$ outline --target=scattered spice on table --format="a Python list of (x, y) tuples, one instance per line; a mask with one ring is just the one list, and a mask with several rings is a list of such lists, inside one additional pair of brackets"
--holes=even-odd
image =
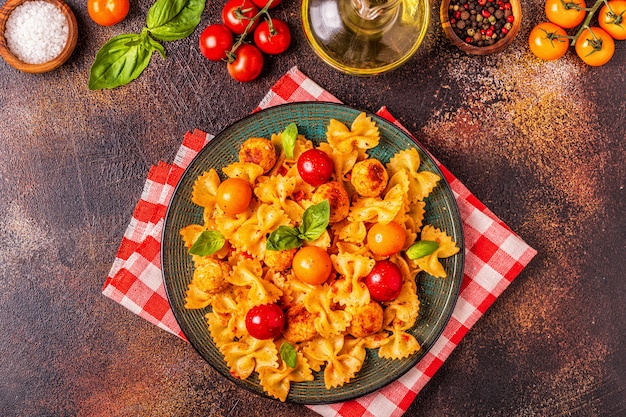
[(509, 0), (454, 0), (450, 2), (449, 11), (449, 21), (452, 28), (458, 37), (467, 43), (477, 46), (490, 46), (506, 36), (511, 29), (515, 18), (512, 12), (512, 7)]
[(39, 64), (47, 62), (55, 58), (61, 53), (67, 42), (69, 35), (69, 27), (67, 19), (61, 10), (54, 5), (42, 0), (26, 1), (26, 2), (16, 7), (11, 13), (7, 20), (4, 34), (9, 50), (21, 61), (28, 64)]

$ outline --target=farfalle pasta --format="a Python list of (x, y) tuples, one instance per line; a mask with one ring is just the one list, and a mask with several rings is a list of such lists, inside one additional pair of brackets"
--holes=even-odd
[[(386, 164), (369, 156), (368, 151), (379, 144), (380, 134), (375, 122), (363, 112), (349, 126), (337, 120), (329, 120), (325, 141), (318, 145), (289, 128), (282, 132), (269, 132), (270, 138), (248, 138), (240, 147), (239, 160), (221, 168), (222, 180), (217, 170), (211, 169), (199, 176), (193, 186), (192, 201), (203, 208), (202, 224), (189, 224), (179, 231), (195, 267), (186, 290), (185, 307), (189, 309), (205, 309), (206, 327), (234, 377), (245, 379), (255, 372), (265, 393), (285, 402), (292, 384), (314, 380), (316, 372), (322, 372), (326, 389), (332, 389), (351, 382), (360, 371), (368, 354), (392, 360), (408, 357), (421, 350), (419, 343), (409, 331), (416, 324), (420, 307), (416, 278), (421, 271), (440, 278), (446, 278), (446, 272), (439, 259), (455, 255), (460, 249), (444, 231), (424, 223), (426, 199), (440, 181), (438, 174), (420, 170), (421, 162), (417, 150), (409, 149), (396, 153)], [(311, 149), (322, 151), (333, 164), (331, 177), (320, 186), (303, 180), (298, 160)], [(330, 272), (318, 282), (311, 282), (300, 274), (299, 254), (304, 247), (314, 247), (328, 258)], [(279, 306), (279, 333), (260, 338), (251, 328), (249, 312), (267, 305)], [(405, 246), (392, 254), (381, 255), (370, 242), (373, 224), (389, 225), (393, 222), (402, 235), (395, 237)], [(251, 196), (242, 210), (226, 212), (222, 207), (221, 185), (234, 177), (239, 180), (237, 187), (249, 188)], [(392, 295), (374, 291), (372, 275), (381, 262), (393, 268), (399, 280)]]

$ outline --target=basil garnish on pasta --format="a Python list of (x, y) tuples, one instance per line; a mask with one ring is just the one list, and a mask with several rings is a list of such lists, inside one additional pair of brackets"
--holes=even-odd
[(296, 123), (290, 123), (284, 130), (281, 134), (281, 139), (282, 145), (285, 155), (289, 159), (293, 159), (296, 141), (298, 134), (298, 129)]
[(212, 230), (210, 231), (203, 231), (196, 240), (188, 251), (191, 255), (206, 256), (213, 254), (222, 248), (225, 242), (225, 238), (221, 233), (217, 231)]
[(295, 347), (288, 342), (284, 342), (280, 347), (280, 355), (282, 360), (291, 368), (295, 368), (297, 363), (297, 355)]
[(312, 241), (318, 239), (324, 232), (329, 224), (330, 212), (330, 205), (327, 199), (317, 204), (309, 207), (303, 213), (302, 223), (297, 228), (281, 225), (268, 236), (266, 245), (266, 249), (276, 251), (293, 249), (302, 246), (303, 241)]
[(427, 240), (421, 240), (416, 242), (409, 247), (406, 252), (407, 257), (412, 260), (421, 258), (432, 254), (439, 248), (439, 244), (435, 241)]

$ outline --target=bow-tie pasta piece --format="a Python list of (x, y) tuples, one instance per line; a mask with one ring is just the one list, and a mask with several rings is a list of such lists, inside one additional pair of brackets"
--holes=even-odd
[(447, 275), (445, 269), (439, 260), (439, 258), (446, 258), (458, 253), (460, 249), (456, 245), (452, 238), (439, 229), (429, 225), (423, 227), (421, 235), (421, 240), (434, 241), (439, 244), (438, 248), (431, 254), (421, 258), (416, 259), (415, 261), (419, 268), (433, 276), (439, 278), (445, 278)]
[(209, 171), (205, 172), (198, 177), (194, 183), (192, 190), (192, 201), (196, 204), (203, 207), (212, 209), (215, 205), (217, 192), (220, 182), (219, 177), (215, 169), (210, 169)]

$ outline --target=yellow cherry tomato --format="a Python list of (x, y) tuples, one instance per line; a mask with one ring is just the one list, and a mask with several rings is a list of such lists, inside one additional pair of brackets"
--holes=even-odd
[(229, 178), (222, 182), (218, 188), (216, 198), (218, 206), (228, 215), (235, 215), (244, 212), (249, 206), (252, 196), (252, 190), (250, 184), (245, 180), (238, 178)]
[(369, 229), (367, 236), (367, 246), (374, 255), (381, 256), (389, 256), (402, 250), (405, 242), (405, 232), (403, 227), (396, 222), (392, 221), (386, 224), (376, 223)]
[(600, 66), (605, 64), (613, 57), (615, 49), (615, 43), (612, 37), (605, 31), (598, 27), (592, 27), (583, 31), (576, 41), (575, 48), (577, 55), (587, 64), (591, 66)]
[(332, 263), (329, 255), (325, 250), (315, 246), (306, 246), (299, 249), (295, 255), (292, 264), (292, 268), (295, 275), (299, 280), (312, 285), (318, 285), (324, 283), (330, 276), (332, 269)]

